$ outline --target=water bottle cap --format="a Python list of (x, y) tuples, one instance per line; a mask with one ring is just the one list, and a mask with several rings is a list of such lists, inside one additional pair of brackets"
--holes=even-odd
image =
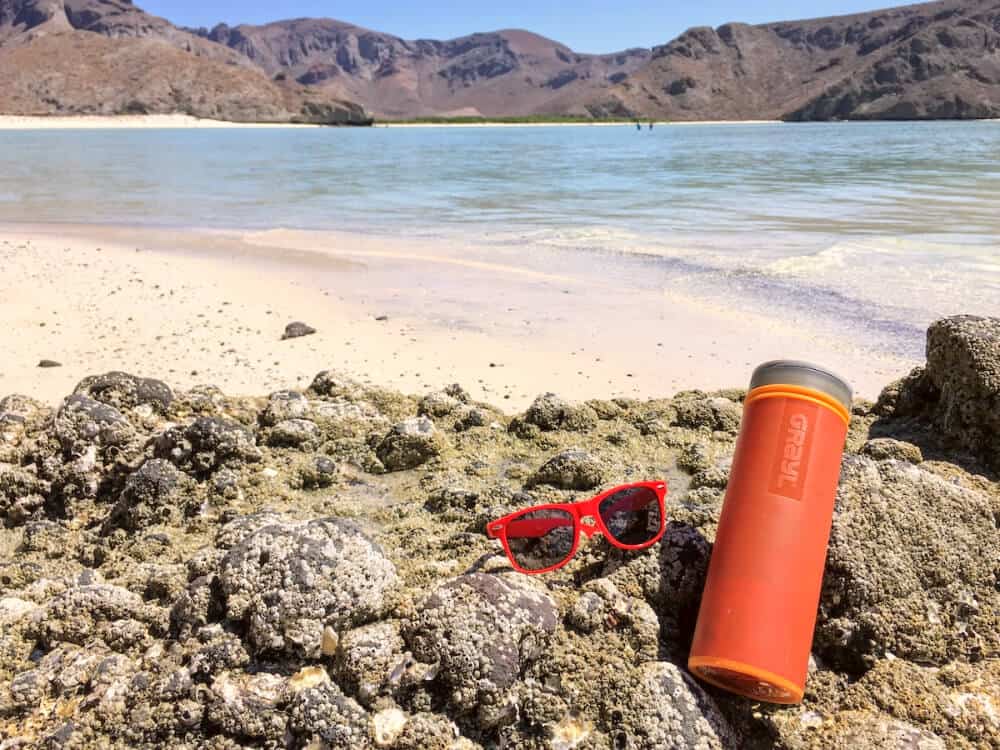
[(812, 388), (828, 395), (842, 404), (850, 412), (852, 406), (853, 394), (852, 388), (845, 379), (827, 369), (808, 362), (796, 360), (773, 360), (759, 365), (753, 372), (750, 383), (750, 390), (761, 386), (781, 384)]

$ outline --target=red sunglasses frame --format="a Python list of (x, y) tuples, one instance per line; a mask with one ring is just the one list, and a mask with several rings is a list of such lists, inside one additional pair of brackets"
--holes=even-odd
[[(537, 505), (522, 509), (487, 524), (486, 531), (488, 537), (499, 539), (514, 570), (529, 575), (551, 572), (564, 566), (575, 556), (579, 546), (581, 531), (589, 539), (596, 533), (601, 533), (610, 544), (622, 550), (639, 550), (648, 548), (658, 542), (663, 535), (666, 527), (665, 508), (665, 498), (668, 491), (666, 481), (650, 481), (619, 485), (605, 491), (585, 501), (579, 502)], [(572, 548), (565, 558), (555, 565), (535, 570), (526, 569), (519, 565), (510, 550), (507, 535), (511, 522), (526, 513), (543, 510), (559, 510), (567, 512), (573, 517), (574, 535)], [(647, 542), (636, 545), (628, 545), (617, 541), (607, 528), (599, 512), (600, 503), (608, 497), (625, 490), (647, 488), (655, 493), (660, 511), (660, 526), (655, 536)], [(546, 525), (546, 521), (555, 522), (548, 525), (555, 526), (562, 525), (558, 519), (532, 519), (520, 522), (535, 525)], [(585, 518), (590, 518), (593, 523), (584, 523)]]

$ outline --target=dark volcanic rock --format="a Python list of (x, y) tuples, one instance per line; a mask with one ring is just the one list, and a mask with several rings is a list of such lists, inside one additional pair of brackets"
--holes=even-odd
[(283, 340), (301, 337), (317, 333), (316, 329), (300, 321), (296, 321), (288, 324), (285, 328), (281, 338)]
[(205, 475), (225, 466), (238, 467), (243, 464), (260, 461), (261, 454), (255, 443), (253, 432), (237, 422), (217, 417), (199, 417), (185, 427), (172, 427), (156, 438), (155, 453), (158, 458), (164, 458), (183, 470), (199, 475)]
[(66, 398), (54, 418), (53, 431), (67, 457), (82, 455), (91, 446), (101, 449), (109, 447), (122, 447), (134, 437), (134, 429), (125, 417), (115, 408), (84, 395), (77, 394)]
[(112, 510), (107, 523), (109, 527), (118, 525), (130, 531), (136, 531), (152, 525), (170, 522), (178, 525), (186, 513), (186, 506), (191, 505), (192, 482), (168, 462), (161, 459), (149, 459), (139, 469), (128, 477), (118, 502)]
[(63, 365), (59, 362), (54, 360), (48, 359), (41, 359), (36, 367), (43, 368), (57, 368)]
[(123, 372), (110, 372), (105, 374), (87, 377), (76, 386), (73, 392), (85, 395), (121, 410), (127, 410), (143, 405), (148, 405), (161, 414), (167, 411), (173, 400), (173, 393), (169, 386), (159, 380), (134, 376)]

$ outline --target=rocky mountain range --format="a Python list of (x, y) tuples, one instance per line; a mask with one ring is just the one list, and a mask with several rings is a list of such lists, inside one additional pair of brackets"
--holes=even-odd
[(330, 19), (296, 19), (261, 25), (217, 26), (211, 29), (184, 29), (142, 11), (127, 0), (0, 0), (0, 111), (11, 113), (181, 112), (237, 120), (299, 120), (329, 122), (364, 122), (367, 112), (381, 119), (441, 116), (577, 115), (584, 117), (628, 117), (679, 120), (726, 119), (780, 119), (797, 120), (971, 118), (1000, 116), (1000, 0), (947, 0), (846, 16), (752, 26), (738, 23), (691, 29), (664, 46), (599, 55), (581, 54), (560, 43), (520, 29), (481, 33), (450, 40), (409, 40)]
[(132, 5), (128, 0), (0, 0), (0, 113), (32, 115), (64, 114), (185, 113), (200, 117), (239, 121), (294, 121), (364, 125), (370, 118), (359, 105), (337, 99), (329, 92), (292, 83), (277, 82), (237, 52), (183, 30)]
[(671, 120), (764, 118), (793, 120), (979, 118), (1000, 116), (1000, 2), (996, 0), (948, 0), (854, 15), (754, 26), (738, 23), (691, 29), (668, 44), (653, 50), (651, 63), (618, 85), (598, 107), (591, 103), (587, 111), (600, 115), (634, 113)]

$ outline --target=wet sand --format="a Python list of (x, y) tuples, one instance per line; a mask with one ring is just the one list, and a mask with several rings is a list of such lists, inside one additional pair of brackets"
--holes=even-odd
[[(568, 398), (661, 397), (689, 388), (708, 389), (744, 385), (754, 364), (776, 357), (810, 358), (846, 374), (862, 396), (873, 397), (886, 382), (913, 364), (893, 357), (860, 357), (850, 343), (818, 335), (802, 322), (783, 322), (675, 294), (637, 294), (620, 280), (582, 276), (569, 269), (540, 270), (518, 261), (516, 256), (443, 241), (276, 229), (260, 232), (144, 229), (99, 226), (0, 224), (0, 346), (0, 395), (18, 391), (55, 402), (86, 375), (115, 369), (165, 378), (177, 389), (208, 382), (236, 395), (307, 386), (316, 372), (333, 367), (374, 383), (416, 393), (458, 381), (476, 397), (521, 410), (539, 393), (553, 390)], [(300, 319), (319, 330), (315, 335), (281, 341), (285, 325)], [(38, 368), (41, 359), (57, 360), (62, 367)]]

